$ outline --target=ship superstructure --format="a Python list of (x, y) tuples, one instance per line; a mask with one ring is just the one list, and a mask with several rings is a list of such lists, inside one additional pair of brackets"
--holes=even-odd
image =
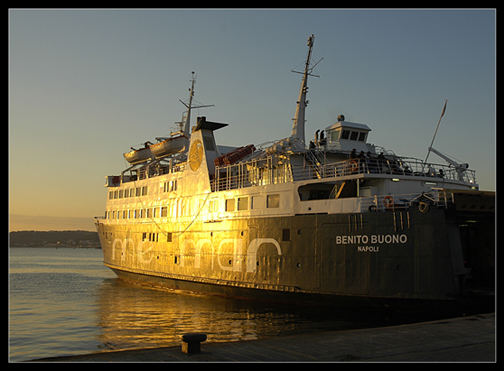
[(310, 60), (315, 37), (311, 35), (308, 40), (308, 53), (302, 78), (291, 135), (266, 146), (244, 144), (238, 147), (218, 146), (213, 132), (228, 126), (199, 116), (190, 131), (190, 119), (195, 80), (193, 76), (188, 109), (183, 118), (184, 127), (168, 137), (157, 138), (157, 143), (146, 142), (144, 147), (123, 154), (130, 166), (116, 176), (108, 176), (106, 182), (108, 193), (105, 216), (96, 220), (106, 265), (123, 278), (166, 287), (242, 296), (295, 294), (311, 294), (347, 297), (446, 299), (459, 296), (470, 283), (491, 286), (493, 277), (493, 237), (494, 193), (478, 191), (475, 173), (464, 164), (458, 164), (434, 148), (428, 150), (447, 158), (447, 165), (437, 164), (397, 155), (391, 151), (368, 142), (370, 127), (366, 124), (347, 121), (342, 114), (307, 144), (305, 140), (305, 113), (308, 76), (313, 75)]

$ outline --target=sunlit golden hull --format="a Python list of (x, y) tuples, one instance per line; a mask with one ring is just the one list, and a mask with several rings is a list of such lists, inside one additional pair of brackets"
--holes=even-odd
[[(136, 279), (150, 284), (177, 289), (212, 292), (227, 295), (238, 295), (254, 292), (312, 294), (377, 298), (450, 299), (462, 294), (464, 277), (469, 273), (464, 266), (463, 257), (456, 251), (461, 251), (458, 225), (447, 210), (434, 208), (427, 214), (421, 213), (415, 208), (410, 210), (360, 214), (306, 215), (287, 217), (239, 219), (216, 222), (197, 222), (184, 232), (185, 225), (148, 223), (116, 225), (97, 224), (106, 265), (128, 280)], [(492, 250), (493, 241), (479, 244), (475, 251)], [(489, 229), (478, 230), (478, 235), (489, 235)]]

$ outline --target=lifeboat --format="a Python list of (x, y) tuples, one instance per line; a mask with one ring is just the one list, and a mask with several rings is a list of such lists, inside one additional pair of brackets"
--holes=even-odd
[(242, 147), (240, 147), (226, 154), (219, 157), (215, 158), (214, 162), (215, 166), (221, 166), (230, 165), (253, 153), (256, 148), (253, 144)]
[(153, 158), (151, 151), (149, 147), (145, 147), (147, 148), (136, 149), (132, 149), (132, 151), (123, 154), (124, 158), (131, 164), (136, 164), (144, 162), (149, 160)]
[(188, 140), (185, 135), (181, 135), (172, 137), (151, 145), (149, 147), (152, 153), (156, 158), (160, 158), (165, 156), (183, 151), (186, 147)]

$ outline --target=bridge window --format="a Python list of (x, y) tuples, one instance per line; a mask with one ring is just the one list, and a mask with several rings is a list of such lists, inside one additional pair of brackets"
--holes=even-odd
[(237, 208), (239, 211), (244, 210), (248, 210), (248, 197), (239, 197), (237, 200)]
[(266, 206), (268, 208), (277, 208), (279, 207), (280, 195), (278, 194), (270, 194), (272, 195), (267, 195)]
[(225, 207), (225, 211), (234, 211), (235, 209), (235, 200), (233, 199), (226, 199)]

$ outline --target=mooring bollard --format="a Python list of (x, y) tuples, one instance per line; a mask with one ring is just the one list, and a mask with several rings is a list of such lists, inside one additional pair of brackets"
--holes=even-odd
[(207, 340), (207, 335), (203, 333), (187, 333), (182, 336), (182, 352), (188, 354), (192, 354), (199, 353), (200, 351), (200, 343)]

